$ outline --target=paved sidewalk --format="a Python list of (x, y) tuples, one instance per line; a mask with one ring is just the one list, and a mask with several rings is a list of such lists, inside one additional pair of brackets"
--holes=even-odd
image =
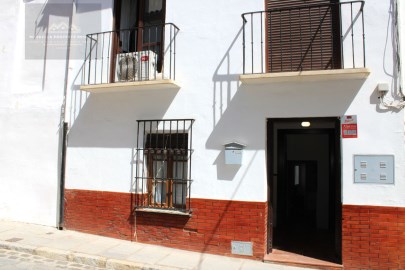
[(85, 264), (95, 268), (114, 269), (124, 270), (137, 269), (161, 270), (165, 269), (226, 270), (238, 269), (239, 270), (265, 270), (269, 269), (282, 270), (295, 270), (303, 268), (265, 263), (258, 261), (220, 256), (187, 251), (144, 244), (87, 234), (67, 230), (61, 231), (51, 227), (23, 223), (4, 221), (0, 221), (0, 249), (13, 250), (51, 259)]
[(0, 249), (0, 270), (105, 270), (105, 268), (99, 268), (78, 263), (74, 262), (64, 261), (55, 260), (40, 256), (25, 253), (13, 250)]

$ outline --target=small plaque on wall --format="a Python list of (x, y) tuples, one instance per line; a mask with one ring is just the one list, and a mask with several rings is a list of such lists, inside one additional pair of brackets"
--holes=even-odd
[(342, 138), (356, 138), (358, 137), (357, 120), (357, 116), (355, 115), (346, 115), (341, 118), (341, 126)]
[(239, 255), (253, 256), (253, 253), (252, 242), (251, 242), (232, 241), (231, 242), (231, 248), (232, 254)]

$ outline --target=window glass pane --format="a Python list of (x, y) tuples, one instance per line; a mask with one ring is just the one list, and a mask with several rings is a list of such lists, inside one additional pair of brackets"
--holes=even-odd
[(158, 160), (154, 160), (153, 165), (153, 171), (154, 179), (164, 179), (166, 178), (167, 168), (167, 163), (166, 161)]
[(161, 12), (163, 7), (163, 0), (148, 0), (150, 1), (146, 1), (145, 6), (145, 10), (147, 13), (156, 12)]
[(166, 203), (166, 181), (165, 181), (167, 177), (167, 162), (164, 160), (156, 160), (156, 159), (161, 156), (154, 156), (153, 166), (154, 188), (153, 192), (154, 202), (160, 204), (162, 204)]
[[(173, 176), (174, 180), (173, 189), (173, 203), (176, 205), (184, 205), (186, 201), (187, 193), (187, 162), (183, 162), (179, 161), (181, 162), (174, 162), (173, 165), (174, 169), (173, 170)], [(176, 156), (179, 157), (181, 156)]]
[[(127, 0), (121, 0), (120, 28), (121, 29), (132, 29), (137, 27), (138, 16), (137, 3), (139, 1)], [(120, 47), (121, 52), (127, 52), (134, 51), (132, 47), (134, 47), (135, 43), (135, 31), (120, 31)]]
[(173, 185), (173, 203), (176, 207), (177, 206), (185, 205), (186, 201), (187, 193), (187, 181), (183, 180), (177, 180), (179, 181), (175, 181)]
[(186, 166), (185, 162), (174, 162), (173, 165), (173, 178), (176, 179), (186, 179), (187, 177), (187, 172), (185, 172), (186, 168)]
[(154, 202), (158, 204), (162, 204), (166, 203), (166, 195), (167, 191), (166, 186), (167, 186), (166, 181), (158, 180), (157, 179), (153, 181), (155, 182), (153, 189)]
[(127, 29), (136, 27), (137, 19), (137, 1), (129, 0), (121, 0), (120, 28), (123, 29)]
[(144, 12), (144, 23), (145, 27), (147, 25), (160, 24), (164, 23), (163, 4), (163, 0), (148, 0), (150, 1), (145, 1)]
[(143, 27), (144, 25), (143, 34), (143, 50), (149, 50), (159, 54), (161, 47), (162, 32), (163, 28), (164, 21), (163, 4), (163, 0), (151, 0), (145, 1), (144, 12)]

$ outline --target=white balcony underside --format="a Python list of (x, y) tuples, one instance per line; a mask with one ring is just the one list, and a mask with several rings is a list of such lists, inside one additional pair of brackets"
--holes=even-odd
[(105, 83), (101, 84), (83, 85), (80, 86), (80, 90), (81, 90), (93, 93), (98, 93), (131, 91), (149, 90), (172, 89), (179, 89), (180, 87), (175, 81), (168, 79), (161, 80), (136, 81), (127, 82)]
[(364, 80), (370, 75), (370, 70), (366, 68), (353, 68), (351, 69), (320, 70), (309, 71), (287, 72), (270, 73), (254, 74), (250, 74), (240, 75), (240, 81), (244, 84), (266, 84), (270, 83), (291, 82), (311, 82), (333, 80)]

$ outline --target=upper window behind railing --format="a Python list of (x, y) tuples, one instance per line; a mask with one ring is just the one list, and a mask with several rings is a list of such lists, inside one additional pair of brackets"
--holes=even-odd
[(242, 14), (243, 20), (243, 74), (313, 70), (321, 70), (347, 68), (365, 67), (364, 19), (363, 12), (364, 1), (356, 1), (340, 3), (328, 0), (306, 1), (296, 0), (285, 6), (285, 1), (275, 0), (268, 0), (268, 10)]
[(165, 0), (115, 0), (114, 13), (115, 20), (114, 31), (99, 33), (95, 33), (87, 35), (86, 46), (86, 54), (85, 63), (83, 71), (83, 84), (99, 84), (119, 82), (144, 81), (162, 79), (175, 79), (175, 70), (176, 36), (179, 30), (173, 23), (165, 23)]

